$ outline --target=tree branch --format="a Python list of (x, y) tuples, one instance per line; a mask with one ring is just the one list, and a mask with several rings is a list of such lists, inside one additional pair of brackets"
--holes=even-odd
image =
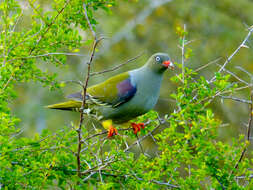
[(229, 99), (240, 102), (248, 104), (252, 104), (252, 101), (247, 100), (238, 98), (236, 97), (229, 96), (225, 96), (219, 95), (222, 99)]
[[(247, 128), (247, 135), (245, 144), (245, 148), (244, 146), (242, 153), (241, 151), (241, 155), (239, 159), (234, 167), (235, 168), (233, 169), (237, 169), (245, 154), (247, 150), (248, 145), (250, 142), (250, 138), (251, 128), (253, 115), (252, 111), (253, 113), (253, 104), (251, 103), (250, 105), (249, 112), (249, 116)], [(253, 93), (252, 88), (250, 92), (250, 97), (252, 103), (253, 99)], [(233, 173), (234, 170), (231, 172)]]
[(212, 61), (211, 61), (204, 65), (194, 70), (194, 72), (197, 72), (213, 64), (218, 62), (219, 60), (220, 62), (221, 57), (220, 57), (216, 59)]
[[(221, 68), (220, 68), (218, 72), (219, 72), (223, 71), (226, 66), (231, 60), (239, 51), (242, 47), (248, 48), (248, 46), (246, 46), (246, 44), (253, 31), (253, 27), (251, 27), (250, 26), (249, 31), (247, 35), (242, 42), (234, 52), (230, 55)], [(216, 78), (215, 75), (210, 81), (211, 84)]]
[(186, 26), (184, 23), (183, 34), (182, 40), (181, 51), (181, 57), (182, 71), (182, 80), (184, 84), (184, 80), (185, 66), (185, 34)]
[(94, 36), (95, 41), (97, 41), (96, 33), (95, 32), (90, 22), (87, 12), (87, 7), (85, 3), (83, 3), (83, 7), (85, 16), (87, 22), (91, 32), (92, 32), (93, 38)]
[[(223, 70), (234, 77), (239, 81), (247, 85), (249, 85), (249, 83), (245, 81), (230, 71), (224, 68), (223, 69)], [(223, 67), (221, 65), (217, 63), (218, 66), (221, 67)]]
[(133, 58), (130, 59), (125, 62), (114, 67), (103, 71), (98, 72), (94, 72), (89, 75), (91, 76), (102, 74), (105, 74), (103, 73), (114, 71), (127, 64), (130, 62), (131, 62), (137, 59), (143, 55), (143, 52), (139, 54)]

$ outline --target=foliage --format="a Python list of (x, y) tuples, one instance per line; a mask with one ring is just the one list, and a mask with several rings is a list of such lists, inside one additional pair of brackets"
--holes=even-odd
[[(21, 82), (40, 82), (43, 86), (55, 89), (62, 87), (62, 83), (56, 81), (56, 75), (42, 69), (37, 65), (38, 61), (58, 66), (66, 63), (66, 54), (57, 54), (58, 50), (75, 53), (83, 45), (89, 46), (92, 42), (88, 39), (84, 42), (79, 30), (88, 30), (89, 26), (83, 11), (83, 1), (79, 0), (65, 1), (53, 1), (51, 10), (45, 10), (35, 1), (29, 1), (29, 5), (34, 10), (29, 27), (16, 29), (19, 20), (23, 13), (17, 1), (9, 0), (0, 3), (2, 29), (0, 41), (1, 64), (0, 73), (1, 78), (0, 87), (0, 186), (5, 189), (48, 189), (56, 186), (61, 188), (80, 189), (96, 187), (100, 189), (154, 189), (169, 188), (192, 189), (250, 189), (253, 185), (251, 180), (252, 174), (252, 160), (245, 156), (238, 164), (242, 151), (250, 144), (242, 135), (230, 144), (217, 138), (219, 130), (223, 123), (213, 112), (210, 105), (215, 98), (223, 94), (232, 94), (239, 88), (237, 83), (232, 82), (231, 77), (220, 72), (215, 73), (214, 80), (210, 81), (187, 67), (177, 64), (184, 72), (171, 78), (174, 84), (178, 86), (177, 91), (170, 96), (176, 101), (176, 108), (174, 113), (168, 113), (164, 118), (160, 118), (158, 112), (152, 111), (134, 120), (138, 122), (146, 122), (147, 126), (136, 136), (131, 129), (120, 128), (118, 132), (122, 135), (108, 139), (105, 132), (95, 127), (91, 130), (85, 125), (82, 129), (81, 172), (81, 179), (77, 174), (76, 156), (78, 147), (76, 125), (72, 124), (61, 129), (54, 133), (48, 129), (32, 138), (18, 137), (22, 130), (18, 128), (19, 118), (14, 117), (8, 104), (17, 96), (14, 86)], [(93, 16), (95, 11), (101, 9), (108, 11), (111, 6), (116, 4), (113, 0), (89, 0), (85, 2), (87, 6), (89, 19), (93, 27), (97, 22)], [(155, 155), (149, 155), (143, 146), (146, 138), (151, 138), (156, 146)], [(181, 47), (185, 42), (186, 31), (179, 27), (177, 31)], [(186, 47), (185, 61), (192, 56), (191, 49)]]

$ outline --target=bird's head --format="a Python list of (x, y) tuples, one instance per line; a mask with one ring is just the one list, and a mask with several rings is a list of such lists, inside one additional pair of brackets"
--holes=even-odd
[(149, 59), (146, 65), (147, 66), (152, 70), (155, 72), (159, 73), (163, 73), (166, 69), (174, 69), (174, 65), (171, 61), (168, 55), (169, 54), (163, 53), (155, 53), (157, 54), (153, 54)]

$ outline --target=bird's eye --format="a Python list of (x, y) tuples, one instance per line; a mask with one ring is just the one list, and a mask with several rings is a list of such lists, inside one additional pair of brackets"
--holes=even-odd
[(156, 59), (155, 60), (158, 62), (160, 61), (160, 57), (158, 56), (154, 58)]

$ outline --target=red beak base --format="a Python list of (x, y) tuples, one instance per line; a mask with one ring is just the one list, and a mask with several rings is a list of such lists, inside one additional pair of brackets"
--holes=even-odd
[(174, 68), (174, 66), (172, 62), (168, 60), (169, 61), (165, 61), (162, 63), (166, 68), (171, 67), (173, 70)]

